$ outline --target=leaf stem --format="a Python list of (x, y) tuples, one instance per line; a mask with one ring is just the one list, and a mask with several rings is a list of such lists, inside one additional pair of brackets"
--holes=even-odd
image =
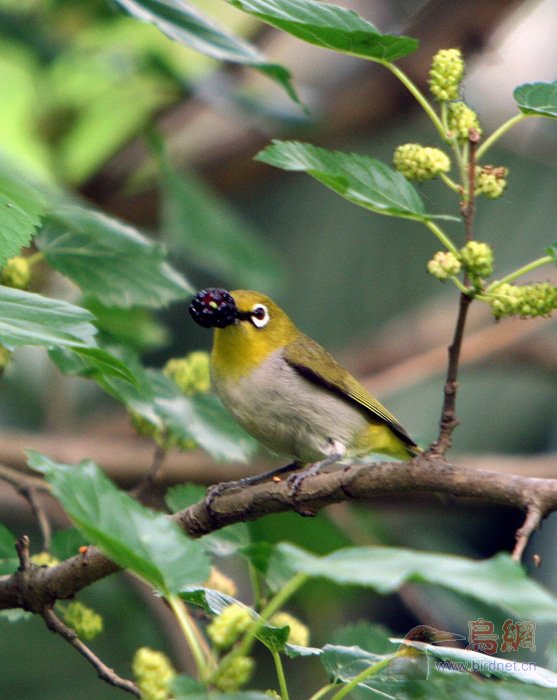
[(197, 630), (183, 601), (177, 595), (169, 595), (166, 599), (175, 616), (187, 642), (191, 650), (199, 679), (205, 678), (207, 671), (207, 661), (202, 650)]
[(444, 173), (440, 173), (440, 176), (443, 181), (449, 188), (455, 192), (460, 195), (462, 191), (462, 190), (461, 186), (456, 183), (448, 176)]
[(260, 610), (262, 602), (262, 598), (260, 581), (257, 569), (255, 567), (251, 561), (249, 561), (248, 564), (249, 575), (252, 588), (253, 596), (254, 601), (253, 606), (256, 611)]
[(397, 655), (396, 653), (387, 656), (387, 657), (365, 669), (357, 675), (348, 683), (341, 688), (330, 700), (340, 700), (346, 696), (351, 691), (358, 686), (360, 682), (376, 674), (388, 665)]
[(484, 292), (491, 293), (504, 284), (510, 283), (519, 277), (524, 275), (546, 264), (552, 263), (553, 259), (551, 256), (547, 255), (537, 259), (521, 267), (499, 280), (496, 280), (488, 286)]
[(279, 653), (274, 650), (271, 653), (274, 661), (280, 688), (281, 700), (289, 700), (289, 696), (281, 658)]
[(447, 134), (442, 122), (427, 99), (409, 77), (394, 64), (389, 62), (384, 62), (383, 65), (401, 81), (422, 107), (430, 119), (437, 130), (442, 140), (445, 142), (447, 138)]
[(455, 255), (458, 255), (458, 251), (456, 247), (450, 239), (442, 230), (439, 226), (432, 221), (428, 219), (423, 219), (422, 221), (434, 234), (443, 245), (451, 252)]
[(335, 688), (337, 684), (332, 683), (325, 686), (324, 686), (314, 693), (309, 699), (310, 700), (319, 700), (327, 694), (327, 693)]
[(537, 116), (535, 115), (530, 115), (520, 112), (520, 113), (509, 119), (496, 129), (483, 143), (478, 149), (476, 155), (476, 159), (479, 160), (496, 141), (514, 126), (530, 116)]
[(41, 251), (39, 251), (35, 253), (26, 258), (26, 260), (27, 264), (31, 267), (38, 263), (44, 259), (44, 253)]

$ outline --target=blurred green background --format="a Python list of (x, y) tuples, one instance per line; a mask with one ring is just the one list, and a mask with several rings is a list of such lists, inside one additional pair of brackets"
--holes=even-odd
[[(435, 438), (442, 397), (444, 349), (450, 341), (458, 294), (425, 274), (426, 263), (437, 248), (434, 238), (416, 224), (374, 215), (347, 203), (304, 175), (282, 173), (252, 162), (253, 155), (273, 137), (293, 137), (390, 161), (393, 147), (408, 140), (434, 145), (434, 135), (423, 117), (397, 94), (379, 89), (376, 67), (316, 49), (267, 30), (222, 2), (195, 2), (231, 30), (258, 41), (270, 57), (287, 65), (310, 114), (306, 115), (269, 81), (248, 72), (227, 69), (168, 40), (154, 29), (123, 15), (109, 1), (1, 0), (0, 5), (0, 149), (1, 157), (45, 182), (61, 184), (101, 208), (130, 221), (170, 246), (172, 263), (184, 270), (195, 286), (257, 287), (276, 298), (303, 330), (328, 347), (365, 380), (424, 446)], [(493, 322), (483, 308), (472, 312), (470, 352), (462, 368), (457, 410), (461, 422), (454, 439), (454, 462), (543, 476), (557, 476), (557, 338), (555, 320)], [(311, 521), (292, 514), (269, 517), (250, 526), (254, 537), (274, 541), (288, 539), (322, 553), (346, 544), (382, 543), (484, 557), (511, 546), (522, 515), (500, 507), (404, 497), (377, 502), (334, 506)], [(45, 435), (61, 449), (69, 434), (83, 436), (82, 454), (72, 441), (73, 461), (89, 455), (92, 442), (115, 446), (116, 437), (136, 441), (124, 413), (113, 401), (85, 381), (62, 378), (38, 351), (20, 351), (3, 379), (0, 407), (2, 461), (18, 465), (23, 444), (44, 445)], [(487, 132), (513, 113), (512, 88), (521, 82), (555, 79), (557, 7), (550, 1), (510, 3), (486, 26), (478, 9), (475, 30), (434, 27), (435, 45), (426, 45), (415, 61), (417, 76), (437, 48), (459, 45), (470, 58), (465, 97), (478, 108)], [(491, 158), (510, 169), (509, 186), (502, 200), (478, 204), (477, 236), (493, 245), (498, 276), (538, 256), (557, 236), (557, 132), (555, 124), (535, 119), (504, 139)], [(468, 620), (492, 614), (433, 589), (408, 585), (401, 596), (382, 598), (363, 591), (316, 583), (302, 593), (295, 612), (312, 626), (318, 645), (330, 640), (330, 631), (361, 619), (377, 621), (401, 635), (420, 621), (465, 634)], [(117, 698), (121, 693), (100, 682), (85, 661), (35, 619), (15, 625), (0, 619), (1, 698), (11, 699)], [(180, 667), (188, 662), (162, 607), (137, 585), (119, 575), (93, 585), (81, 598), (105, 616), (106, 632), (91, 646), (122, 675), (130, 676), (130, 660), (138, 643), (167, 650)], [(134, 337), (147, 362), (159, 366), (170, 356), (209, 346), (209, 336), (190, 322), (184, 302), (153, 316), (140, 312), (120, 318), (120, 331)], [(410, 32), (418, 12), (432, 12), (429, 2), (347, 2), (384, 30)], [(557, 593), (557, 571), (552, 555), (557, 537), (557, 516), (551, 516), (528, 550), (526, 563), (538, 552), (544, 565), (532, 574)], [(29, 533), (37, 550), (40, 541), (25, 503), (6, 485), (0, 494), (6, 524), (16, 533)], [(454, 198), (440, 185), (423, 186), (423, 197), (437, 211), (456, 213)], [(151, 154), (144, 131), (155, 124), (165, 142), (171, 173)], [(77, 292), (45, 274), (40, 291), (75, 299)], [(228, 248), (236, 235), (239, 240), (236, 266), (221, 262), (218, 248)], [(222, 563), (247, 589), (247, 578), (239, 561)], [(538, 630), (539, 664), (552, 630)], [(455, 15), (468, 3), (444, 2), (439, 11)], [(129, 486), (131, 464), (110, 474)], [(179, 462), (180, 481), (191, 477), (187, 454)], [(205, 238), (214, 242), (214, 255), (198, 254)], [(554, 270), (543, 270), (534, 279), (557, 280)], [(266, 687), (264, 660), (258, 686)], [(300, 677), (299, 693), (312, 681)], [(217, 478), (208, 466), (207, 482)]]

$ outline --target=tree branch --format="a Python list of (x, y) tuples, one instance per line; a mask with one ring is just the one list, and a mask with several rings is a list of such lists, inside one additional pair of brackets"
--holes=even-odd
[[(557, 479), (517, 476), (492, 471), (467, 469), (448, 463), (439, 455), (430, 451), (409, 462), (386, 462), (374, 464), (356, 464), (308, 478), (294, 499), (285, 482), (270, 482), (227, 492), (214, 499), (209, 510), (203, 500), (172, 517), (189, 536), (198, 537), (236, 522), (252, 520), (274, 513), (293, 511), (312, 516), (325, 506), (352, 499), (368, 499), (390, 495), (442, 494), (457, 498), (470, 498), (521, 509), (528, 513), (525, 523), (517, 535), (516, 559), (521, 555), (530, 536), (541, 520), (557, 509)], [(77, 555), (53, 567), (37, 567), (30, 565), (24, 572), (21, 568), (12, 575), (0, 577), (0, 609), (19, 607), (42, 614), (43, 610), (57, 600), (69, 598), (88, 585), (119, 570), (117, 565), (105, 557), (95, 547), (90, 547), (85, 555)]]
[(139, 698), (140, 692), (136, 684), (129, 680), (120, 677), (116, 672), (101, 661), (79, 638), (74, 630), (67, 626), (56, 616), (51, 607), (46, 607), (41, 614), (49, 630), (59, 635), (78, 651), (95, 669), (100, 679)]

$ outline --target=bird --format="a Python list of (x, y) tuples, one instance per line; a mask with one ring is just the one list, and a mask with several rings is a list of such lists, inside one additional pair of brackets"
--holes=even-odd
[(226, 408), (242, 428), (273, 453), (290, 457), (293, 461), (279, 469), (219, 485), (213, 497), (220, 494), (225, 487), (250, 485), (293, 470), (300, 472), (289, 476), (288, 483), (294, 495), (298, 492), (306, 478), (343, 459), (361, 458), (372, 453), (379, 453), (402, 460), (410, 460), (422, 451), (393, 415), (318, 343), (300, 331), (282, 309), (266, 295), (255, 291), (206, 288), (198, 292), (189, 306), (190, 316), (201, 326), (214, 329), (210, 365), (212, 387)]

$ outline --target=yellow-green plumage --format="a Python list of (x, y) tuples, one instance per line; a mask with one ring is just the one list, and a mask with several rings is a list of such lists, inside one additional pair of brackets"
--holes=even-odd
[[(300, 463), (315, 462), (334, 455), (354, 457), (376, 452), (408, 460), (420, 450), (390, 412), (383, 406), (345, 369), (317, 343), (300, 332), (283, 311), (269, 298), (257, 292), (238, 290), (230, 293), (239, 311), (239, 318), (222, 328), (215, 328), (211, 364), (213, 385), (224, 404), (241, 425), (272, 451), (287, 454)], [(256, 307), (263, 307), (269, 316), (266, 325), (259, 327), (249, 319)]]

